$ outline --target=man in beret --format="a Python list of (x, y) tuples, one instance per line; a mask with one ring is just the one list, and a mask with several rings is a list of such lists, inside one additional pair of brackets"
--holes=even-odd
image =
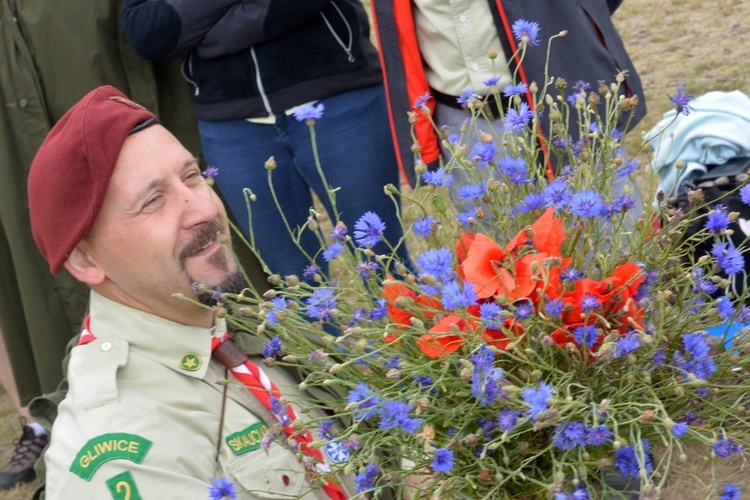
[[(238, 365), (254, 371), (258, 366), (231, 349), (222, 357), (211, 353), (226, 335), (226, 321), (215, 314), (210, 297), (198, 294), (199, 285), (222, 292), (238, 292), (244, 284), (229, 245), (230, 233), (222, 204), (201, 174), (197, 160), (146, 110), (112, 87), (104, 86), (91, 91), (54, 126), (33, 161), (27, 186), (34, 239), (54, 274), (64, 269), (91, 289), (90, 312), (78, 345), (72, 349), (68, 370), (69, 392), (60, 405), (46, 456), (46, 498), (197, 498), (269, 498), (346, 498), (346, 486), (329, 482), (316, 489), (310, 481), (324, 456), (305, 456), (301, 462), (286, 442), (296, 440), (305, 455), (308, 448), (294, 436), (256, 392), (236, 383), (216, 383), (233, 377), (226, 369)], [(295, 385), (288, 375), (270, 369), (263, 386), (268, 393)], [(280, 426), (284, 429), (272, 442), (268, 437)]]

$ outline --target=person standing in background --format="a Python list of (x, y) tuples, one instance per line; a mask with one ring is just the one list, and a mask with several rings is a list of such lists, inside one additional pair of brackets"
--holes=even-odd
[[(624, 97), (633, 97), (634, 113), (623, 113), (619, 127), (623, 133), (635, 126), (647, 112), (640, 80), (610, 17), (623, 0), (556, 0), (552, 1), (460, 0), (371, 0), (374, 26), (379, 45), (388, 95), (390, 120), (401, 168), (414, 175), (414, 162), (412, 126), (403, 114), (429, 91), (431, 98), (425, 102), (438, 126), (445, 126), (450, 133), (459, 134), (461, 127), (472, 112), (457, 100), (469, 88), (478, 99), (485, 99), (494, 87), (500, 90), (500, 105), (491, 95), (484, 108), (488, 120), (481, 116), (476, 120), (478, 130), (497, 136), (504, 131), (503, 117), (513, 94), (532, 107), (530, 87), (533, 82), (543, 89), (546, 75), (566, 81), (565, 96), (580, 92), (596, 92), (600, 82), (613, 83), (619, 72), (625, 76), (619, 90)], [(432, 168), (436, 167), (441, 154), (440, 140), (431, 123), (419, 112), (414, 127), (422, 161)], [(525, 51), (522, 61), (514, 56), (518, 48), (515, 23), (523, 20), (538, 24), (538, 32), (532, 34), (532, 46)], [(546, 109), (541, 116), (542, 133), (549, 134), (549, 114)], [(564, 30), (568, 33), (552, 41), (548, 60), (546, 51), (548, 39)], [(571, 147), (578, 137), (571, 137), (567, 144), (547, 145), (557, 147)], [(473, 131), (468, 151), (478, 139), (478, 131)], [(547, 91), (554, 97), (558, 91), (553, 83)], [(442, 151), (445, 162), (451, 157), (445, 147)], [(463, 182), (454, 182), (450, 188), (458, 190)], [(514, 84), (514, 88), (505, 94), (506, 87)], [(492, 49), (495, 59), (488, 57)], [(574, 133), (578, 127), (569, 127)], [(623, 189), (613, 185), (615, 191)]]
[[(79, 333), (88, 302), (88, 289), (65, 272), (53, 277), (32, 239), (26, 195), (27, 178), (32, 159), (52, 125), (76, 102), (90, 90), (103, 84), (111, 84), (121, 89), (158, 114), (163, 122), (194, 151), (200, 151), (188, 87), (181, 77), (179, 66), (146, 63), (136, 55), (118, 28), (119, 1), (113, 0), (75, 1), (58, 5), (42, 0), (0, 0), (0, 198), (0, 327), (12, 370), (14, 385), (5, 389), (16, 394), (23, 411), (33, 397), (55, 391), (63, 379), (62, 362), (69, 341)], [(0, 472), (0, 488), (10, 488), (34, 478), (33, 466), (47, 439), (44, 427), (31, 423), (26, 413), (23, 434), (9, 462)], [(88, 192), (72, 193), (70, 197), (86, 197)]]
[[(314, 202), (311, 190), (317, 194), (334, 223), (338, 216), (351, 232), (356, 221), (368, 212), (374, 212), (379, 219), (373, 225), (391, 245), (398, 245), (403, 236), (397, 207), (383, 191), (385, 185), (399, 186), (399, 175), (388, 124), (385, 97), (377, 52), (369, 39), (369, 21), (360, 0), (282, 0), (251, 2), (236, 0), (218, 2), (159, 0), (127, 0), (121, 18), (122, 27), (138, 53), (145, 59), (159, 61), (182, 60), (184, 77), (191, 83), (204, 154), (209, 164), (218, 168), (217, 185), (248, 237), (251, 233), (260, 256), (274, 274), (311, 276), (310, 269), (325, 269), (331, 254), (321, 255), (320, 243), (313, 231), (302, 230), (299, 249), (285, 228), (296, 231), (306, 223)], [(244, 188), (250, 189), (257, 199), (252, 204), (252, 220), (248, 217)], [(413, 267), (404, 243), (399, 244), (397, 252), (407, 267)], [(318, 158), (311, 144), (308, 120), (314, 120)], [(376, 253), (390, 252), (383, 242), (372, 247)], [(329, 195), (330, 189), (336, 189), (334, 207)], [(265, 165), (271, 169), (271, 190)]]

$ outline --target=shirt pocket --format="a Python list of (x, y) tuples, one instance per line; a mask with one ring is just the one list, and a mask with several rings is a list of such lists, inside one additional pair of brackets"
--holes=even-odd
[[(243, 455), (227, 465), (227, 470), (237, 485), (240, 492), (244, 492), (252, 497), (273, 499), (290, 498), (313, 499), (318, 497), (310, 490), (305, 469), (291, 452), (276, 444), (272, 444), (267, 453), (261, 450)], [(243, 498), (243, 493), (239, 493), (238, 497)]]

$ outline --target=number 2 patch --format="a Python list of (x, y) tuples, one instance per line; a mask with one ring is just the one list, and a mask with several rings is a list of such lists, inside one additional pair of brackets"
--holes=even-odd
[(126, 471), (106, 480), (106, 484), (112, 495), (113, 500), (142, 500), (131, 473), (130, 471)]

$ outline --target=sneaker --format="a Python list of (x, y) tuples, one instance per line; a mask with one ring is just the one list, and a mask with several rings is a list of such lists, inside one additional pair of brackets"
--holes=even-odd
[(48, 442), (49, 438), (47, 434), (37, 436), (31, 427), (24, 425), (21, 438), (16, 443), (16, 448), (8, 464), (0, 472), (0, 489), (11, 489), (20, 484), (29, 482), (35, 479), (36, 475), (34, 469), (34, 464), (41, 454)]

